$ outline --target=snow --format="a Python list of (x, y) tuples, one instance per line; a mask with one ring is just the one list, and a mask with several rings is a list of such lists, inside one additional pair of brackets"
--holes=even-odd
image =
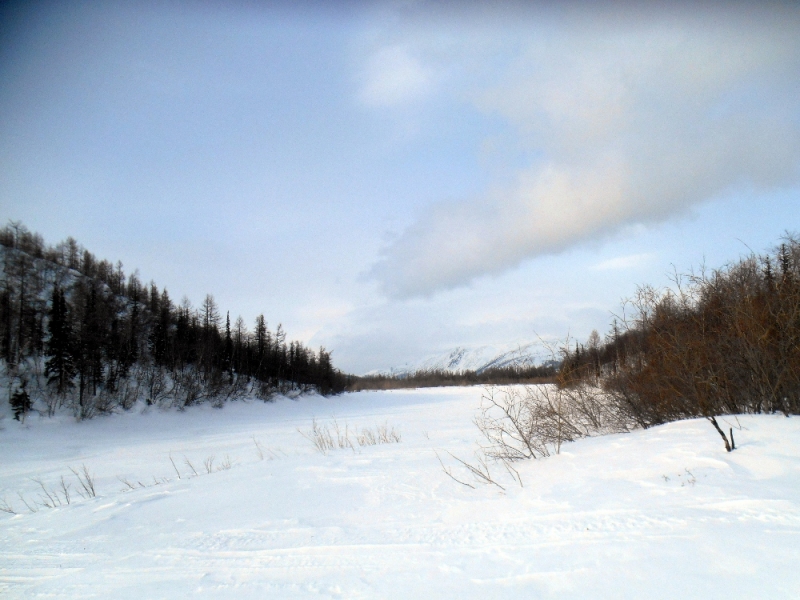
[[(356, 393), (333, 398), (313, 397), (232, 403), (219, 410), (204, 405), (182, 412), (140, 411), (78, 423), (69, 418), (32, 418), (24, 426), (7, 418), (0, 423), (0, 493), (20, 514), (0, 514), (0, 593), (1, 597), (105, 598), (798, 598), (800, 589), (800, 419), (760, 415), (726, 419), (734, 428), (738, 450), (727, 454), (716, 431), (704, 420), (678, 422), (644, 431), (587, 439), (564, 446), (560, 455), (518, 464), (524, 488), (499, 469), (493, 471), (507, 491), (488, 485), (462, 486), (445, 476), (434, 451), (455, 468), (446, 451), (470, 460), (479, 434), (472, 422), (482, 391), (479, 387)], [(310, 431), (312, 418), (329, 425), (335, 417), (340, 426), (371, 427), (385, 423), (400, 430), (402, 442), (320, 453), (296, 430)], [(37, 496), (37, 477), (51, 490), (63, 475), (75, 490), (76, 480), (68, 468), (85, 465), (95, 474), (98, 496), (34, 513), (24, 510), (17, 491), (31, 503)], [(217, 466), (230, 456), (232, 468), (206, 473), (202, 462), (213, 454)], [(127, 492), (118, 477), (149, 486)], [(253, 438), (259, 441), (266, 455), (260, 461)], [(178, 480), (169, 456), (182, 473)], [(185, 459), (201, 474), (194, 477)]]

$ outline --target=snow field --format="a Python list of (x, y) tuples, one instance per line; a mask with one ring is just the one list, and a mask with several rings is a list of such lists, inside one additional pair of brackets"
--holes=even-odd
[[(259, 401), (232, 403), (220, 411), (203, 405), (184, 412), (135, 412), (79, 423), (68, 418), (36, 419), (22, 426), (6, 417), (0, 425), (0, 493), (19, 514), (0, 513), (0, 597), (102, 598), (800, 598), (800, 419), (777, 416), (739, 416), (736, 452), (726, 454), (716, 431), (704, 420), (679, 422), (649, 430), (584, 440), (564, 446), (560, 455), (518, 464), (522, 489), (500, 467), (492, 470), (507, 491), (479, 484), (473, 491), (444, 475), (434, 451), (466, 481), (470, 479), (445, 452), (470, 460), (480, 434), (472, 422), (480, 401), (480, 387), (354, 393), (334, 398), (309, 397), (266, 404)], [(402, 433), (402, 442), (320, 453), (296, 430), (310, 431), (312, 419), (327, 425), (334, 419), (351, 429), (388, 424)], [(95, 476), (97, 498), (72, 497), (72, 504), (29, 514), (17, 497), (19, 491), (30, 503), (38, 497), (35, 477), (54, 488), (62, 475), (75, 489), (76, 481), (69, 468), (85, 464)], [(232, 467), (207, 474), (203, 462), (212, 455), (215, 469), (230, 456)], [(118, 477), (147, 485), (128, 491)], [(184, 460), (188, 459), (200, 475), (195, 476)], [(253, 437), (264, 450), (261, 461)], [(178, 480), (169, 456), (182, 474)]]

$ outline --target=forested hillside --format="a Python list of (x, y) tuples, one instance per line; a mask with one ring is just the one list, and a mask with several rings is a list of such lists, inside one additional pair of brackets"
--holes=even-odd
[(47, 246), (40, 235), (32, 233), (19, 223), (11, 223), (0, 231), (0, 360), (8, 387), (8, 398), (20, 419), (32, 407), (51, 414), (62, 408), (72, 410), (79, 419), (120, 408), (129, 409), (137, 402), (182, 408), (205, 400), (219, 404), (251, 393), (268, 400), (277, 391), (314, 389), (324, 394), (342, 392), (348, 378), (333, 367), (330, 354), (323, 347), (316, 352), (295, 341), (288, 341), (281, 325), (271, 332), (263, 315), (258, 316), (251, 332), (240, 316), (231, 323), (230, 312), (223, 312), (209, 294), (197, 309), (185, 298), (176, 305), (165, 288), (141, 281), (136, 273), (126, 276), (121, 264), (99, 259), (71, 238), (54, 246)]

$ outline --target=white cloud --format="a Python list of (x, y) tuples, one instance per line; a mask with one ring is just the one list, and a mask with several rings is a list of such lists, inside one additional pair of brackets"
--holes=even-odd
[(621, 270), (627, 270), (639, 267), (648, 263), (655, 257), (649, 253), (636, 254), (616, 257), (602, 261), (592, 266), (592, 269), (598, 271)]
[[(657, 222), (734, 189), (764, 190), (797, 182), (800, 169), (800, 43), (796, 35), (800, 20), (798, 10), (781, 15), (751, 14), (745, 19), (719, 17), (715, 25), (691, 16), (656, 22), (638, 21), (619, 26), (596, 22), (589, 26), (573, 23), (557, 35), (538, 32), (512, 49), (482, 57), (495, 65), (502, 56), (502, 66), (472, 83), (471, 95), (478, 110), (501, 117), (515, 129), (521, 147), (542, 157), (518, 173), (514, 183), (462, 202), (435, 204), (389, 246), (371, 272), (390, 296), (403, 297), (425, 295), (466, 284), (482, 275), (501, 273), (534, 256), (561, 251), (585, 240), (604, 238), (634, 224)], [(470, 61), (481, 54), (469, 46)]]
[(401, 45), (394, 45), (381, 48), (372, 54), (368, 61), (363, 74), (364, 82), (359, 94), (361, 101), (370, 106), (381, 107), (398, 105), (424, 96), (431, 86), (431, 69), (425, 66), (417, 59), (411, 55), (408, 48)]

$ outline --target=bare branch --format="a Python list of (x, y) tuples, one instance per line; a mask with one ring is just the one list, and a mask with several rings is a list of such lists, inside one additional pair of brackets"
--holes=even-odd
[(182, 478), (180, 473), (171, 455), (170, 453), (169, 458), (175, 471), (177, 475), (179, 480), (183, 479)]
[(4, 512), (10, 514), (17, 514), (10, 504), (7, 502), (5, 497), (0, 497), (0, 512)]
[(458, 479), (452, 474), (451, 469), (445, 466), (438, 454), (434, 449), (434, 452), (445, 474), (458, 483), (465, 486), (474, 489), (476, 488), (472, 485), (462, 481)]
[(188, 458), (184, 455), (184, 460), (186, 465), (191, 469), (195, 476), (199, 475), (198, 474), (198, 473), (191, 463)]

